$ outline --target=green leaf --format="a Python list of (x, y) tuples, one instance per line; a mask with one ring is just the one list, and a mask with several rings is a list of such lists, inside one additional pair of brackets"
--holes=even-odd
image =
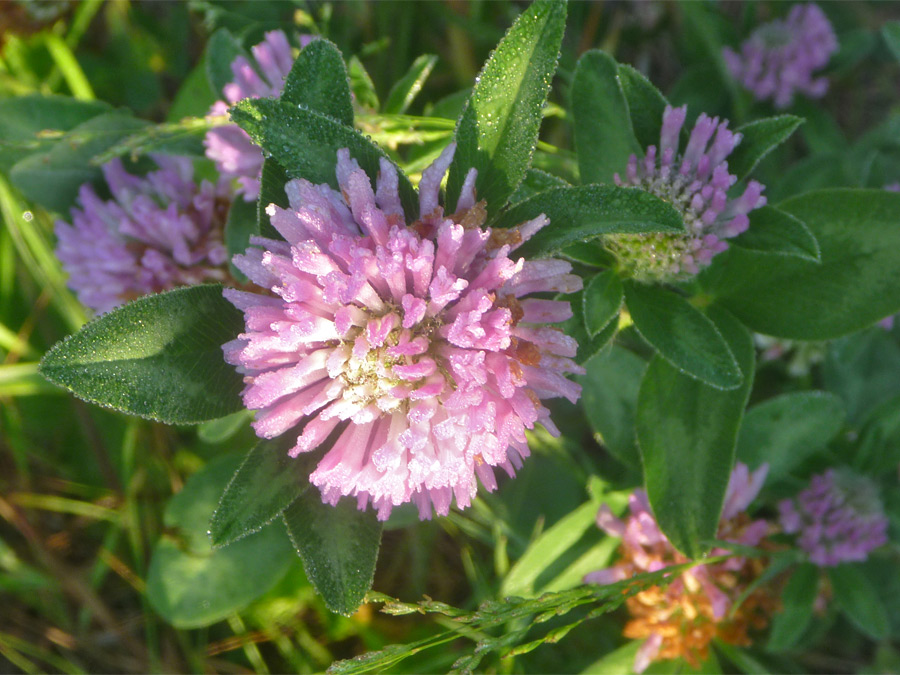
[(207, 44), (205, 57), (208, 77), (210, 86), (217, 96), (222, 96), (224, 87), (235, 79), (231, 66), (232, 62), (239, 56), (243, 56), (250, 61), (249, 55), (243, 48), (239, 40), (226, 28), (220, 28), (211, 35)]
[(822, 371), (825, 388), (841, 397), (850, 424), (860, 428), (887, 401), (900, 395), (900, 348), (897, 343), (883, 328), (877, 326), (867, 331), (836, 340), (829, 343)]
[(768, 400), (749, 409), (742, 424), (737, 443), (737, 458), (754, 470), (763, 463), (770, 465), (766, 481), (773, 482), (781, 479), (811, 456), (822, 450), (841, 430), (845, 417), (843, 405), (837, 396), (821, 391), (787, 393)]
[(641, 381), (648, 363), (632, 352), (613, 344), (608, 352), (591, 359), (585, 364), (586, 374), (577, 378), (582, 387), (581, 405), (590, 425), (602, 444), (614, 457), (627, 466), (640, 468), (640, 459), (635, 438), (635, 414)]
[(109, 105), (100, 101), (84, 101), (64, 96), (31, 94), (24, 96), (0, 100), (0, 165), (0, 171), (8, 172), (15, 163), (30, 154), (49, 149), (56, 141), (53, 132), (61, 133), (72, 129), (92, 118), (111, 110)]
[(617, 318), (623, 302), (624, 294), (622, 282), (616, 273), (612, 270), (606, 270), (593, 278), (583, 290), (583, 310), (585, 326), (589, 336), (593, 338), (605, 328), (609, 322)]
[(812, 617), (814, 602), (818, 591), (819, 581), (819, 569), (808, 562), (798, 566), (793, 572), (781, 595), (783, 610), (774, 616), (767, 649), (772, 652), (784, 651), (798, 644)]
[(583, 290), (575, 293), (557, 295), (555, 299), (569, 302), (574, 315), (564, 322), (555, 324), (557, 328), (567, 335), (575, 339), (578, 344), (577, 354), (574, 360), (581, 365), (602, 350), (614, 337), (618, 328), (618, 322), (611, 320), (601, 332), (592, 337), (587, 334), (583, 313), (584, 302), (583, 297)]
[(385, 102), (383, 112), (389, 114), (402, 114), (406, 112), (431, 73), (438, 60), (438, 56), (431, 54), (424, 54), (415, 59), (406, 74), (397, 81), (391, 89)]
[(566, 247), (559, 252), (557, 256), (592, 267), (601, 268), (610, 268), (615, 266), (616, 262), (615, 257), (606, 250), (600, 239), (578, 243)]
[(122, 112), (111, 112), (98, 115), (70, 130), (48, 151), (29, 155), (14, 165), (10, 172), (10, 180), (29, 199), (52, 211), (65, 212), (75, 201), (78, 191), (82, 184), (97, 182), (101, 177), (100, 168), (92, 164), (91, 160), (133, 132), (148, 124)]
[(500, 597), (514, 596), (519, 597), (533, 596), (541, 588), (536, 586), (536, 581), (540, 575), (558, 560), (562, 554), (572, 547), (587, 533), (596, 527), (595, 521), (600, 504), (594, 501), (589, 501), (564, 517), (544, 532), (533, 542), (504, 578), (500, 591)]
[(352, 55), (347, 64), (351, 91), (357, 104), (363, 108), (374, 112), (378, 110), (380, 106), (379, 99), (372, 80), (362, 63), (356, 55)]
[(659, 145), (663, 114), (668, 101), (655, 86), (642, 74), (631, 66), (624, 64), (618, 64), (618, 75), (621, 87), (626, 99), (630, 116), (633, 132), (641, 147), (645, 148), (651, 145)]
[(765, 253), (793, 256), (816, 262), (821, 261), (821, 254), (817, 240), (805, 224), (797, 218), (771, 206), (764, 206), (750, 212), (749, 216), (750, 222), (749, 229), (731, 241), (729, 245)]
[(283, 239), (281, 235), (271, 224), (270, 217), (265, 211), (271, 203), (286, 209), (290, 206), (285, 189), (285, 185), (290, 179), (286, 172), (272, 157), (264, 159), (260, 177), (260, 194), (255, 206), (256, 210), (257, 233), (269, 238), (277, 240)]
[(816, 238), (821, 249), (821, 263), (798, 258), (757, 252), (735, 247), (719, 255), (700, 277), (701, 282), (711, 294), (751, 329), (767, 335), (802, 340), (823, 340), (854, 332), (900, 310), (900, 230), (897, 226), (897, 215), (900, 211), (900, 194), (882, 190), (830, 189), (805, 194), (781, 203), (779, 208), (804, 222)]
[(210, 85), (208, 74), (208, 65), (205, 54), (199, 62), (184, 79), (176, 93), (166, 113), (166, 122), (177, 122), (189, 117), (204, 117), (215, 102), (219, 98), (219, 94), (213, 91)]
[(889, 49), (895, 58), (900, 62), (900, 21), (891, 21), (884, 24), (881, 30), (882, 36)]
[(648, 497), (660, 527), (675, 547), (691, 558), (695, 558), (704, 552), (700, 543), (715, 538), (727, 486), (734, 461), (735, 442), (753, 379), (754, 365), (754, 349), (751, 337), (744, 327), (726, 312), (714, 306), (709, 313), (740, 365), (744, 380), (740, 388), (724, 392), (704, 384), (680, 372), (659, 355), (653, 358), (641, 383), (636, 416), (636, 432), (643, 463)]
[(549, 256), (572, 244), (579, 243), (606, 234), (621, 233), (684, 232), (682, 217), (672, 206), (642, 189), (600, 185), (560, 187), (547, 190), (513, 206), (500, 216), (496, 227), (512, 227), (545, 213), (551, 221), (523, 245), (519, 252), (527, 258), (533, 258)]
[(539, 193), (552, 188), (569, 186), (568, 182), (561, 178), (541, 170), (531, 167), (526, 173), (525, 177), (514, 193), (510, 198), (510, 204), (517, 204)]
[(334, 44), (324, 39), (316, 39), (311, 42), (301, 51), (285, 81), (284, 88), (280, 98), (290, 104), (302, 106), (314, 111), (327, 115), (344, 124), (352, 127), (354, 120), (351, 95), (347, 70), (340, 51)]
[(249, 245), (250, 236), (256, 236), (260, 235), (258, 220), (258, 208), (256, 202), (249, 202), (238, 196), (232, 202), (224, 229), (224, 240), (227, 250), (230, 269), (232, 276), (241, 281), (245, 281), (246, 277), (231, 262), (234, 255), (245, 252)]
[(352, 500), (343, 499), (335, 506), (323, 504), (318, 490), (308, 490), (282, 514), (291, 539), (302, 560), (308, 578), (332, 611), (348, 616), (356, 611), (372, 584), (381, 537), (382, 524), (376, 520), (373, 511), (358, 511)]
[(828, 569), (828, 575), (833, 587), (835, 598), (849, 619), (864, 633), (874, 640), (884, 640), (889, 636), (890, 630), (888, 615), (879, 590), (862, 571), (858, 565), (843, 564)]
[(608, 653), (581, 671), (582, 675), (631, 675), (634, 671), (634, 662), (638, 651), (645, 640), (633, 640)]
[(224, 442), (231, 438), (246, 426), (249, 426), (250, 421), (253, 419), (251, 410), (242, 410), (236, 413), (233, 413), (224, 417), (205, 422), (199, 425), (197, 430), (198, 438), (205, 443), (214, 444), (219, 444)]
[(307, 490), (309, 474), (320, 458), (318, 453), (311, 455), (307, 453), (295, 458), (289, 457), (287, 450), (296, 440), (289, 434), (286, 438), (260, 441), (248, 454), (229, 482), (209, 523), (209, 535), (215, 548), (227, 545), (261, 529), (279, 515)]
[(619, 81), (617, 63), (611, 56), (599, 50), (591, 50), (582, 55), (577, 64), (572, 85), (572, 111), (575, 136), (574, 140), (580, 175), (582, 183), (612, 183), (615, 172), (624, 174), (629, 158), (633, 154), (642, 155), (642, 150), (634, 135), (627, 102)]
[(193, 424), (221, 417), (242, 409), (239, 393), (243, 386), (242, 377), (223, 358), (221, 345), (236, 338), (243, 328), (243, 314), (223, 298), (221, 285), (199, 285), (144, 297), (114, 310), (85, 325), (79, 332), (56, 344), (43, 358), (39, 371), (45, 378), (68, 389), (84, 400), (131, 414), (171, 424)]
[(677, 369), (718, 389), (734, 389), (740, 386), (743, 378), (739, 367), (726, 342), (712, 321), (682, 297), (662, 287), (650, 286), (628, 280), (624, 282), (625, 300), (636, 329), (659, 353)]
[(240, 460), (237, 456), (227, 455), (212, 462), (188, 479), (183, 489), (170, 500), (166, 507), (163, 521), (168, 531), (154, 547), (148, 572), (147, 595), (151, 605), (166, 621), (178, 628), (195, 628), (210, 625), (228, 617), (268, 591), (281, 579), (295, 560), (288, 538), (280, 522), (226, 548), (213, 550), (206, 533), (210, 517), (221, 493)]
[(537, 143), (542, 116), (542, 108), (547, 99), (565, 27), (566, 7), (562, 0), (536, 0), (516, 21), (498, 45), (484, 66), (459, 121), (456, 134), (457, 149), (449, 171), (447, 186), (447, 203), (450, 211), (458, 200), (463, 182), (470, 168), (478, 169), (476, 187), (478, 198), (486, 200), (488, 213), (492, 216), (499, 212), (525, 176)]
[(739, 127), (736, 131), (742, 134), (743, 138), (728, 158), (728, 167), (730, 172), (741, 179), (751, 172), (764, 157), (789, 138), (798, 127), (803, 123), (805, 119), (792, 115), (781, 115), (774, 117), (759, 119)]
[[(374, 183), (379, 171), (379, 158), (389, 159), (381, 149), (358, 132), (329, 117), (311, 110), (298, 108), (283, 101), (270, 99), (243, 99), (231, 109), (232, 118), (272, 157), (283, 167), (289, 177), (304, 178), (314, 184), (326, 183), (338, 189), (335, 171), (337, 150), (348, 147), (351, 155)], [(415, 191), (405, 174), (398, 167), (399, 190), (406, 217), (412, 219), (418, 214), (418, 199)]]

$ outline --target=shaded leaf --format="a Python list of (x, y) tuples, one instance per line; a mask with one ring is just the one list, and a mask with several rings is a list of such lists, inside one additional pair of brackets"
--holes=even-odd
[(257, 233), (263, 236), (277, 240), (283, 239), (280, 233), (271, 225), (270, 218), (266, 211), (267, 207), (273, 203), (282, 208), (289, 208), (289, 202), (285, 189), (285, 184), (291, 179), (274, 158), (269, 157), (264, 160), (260, 176), (260, 192), (258, 200), (255, 204), (257, 224)]
[(182, 490), (168, 502), (164, 516), (164, 523), (169, 533), (159, 540), (153, 551), (147, 576), (147, 596), (153, 608), (169, 623), (179, 628), (197, 628), (221, 621), (263, 595), (283, 577), (295, 559), (282, 524), (278, 523), (226, 548), (213, 550), (206, 533), (210, 516), (222, 491), (240, 460), (237, 456), (229, 455), (214, 461), (189, 478)]
[(31, 94), (22, 96), (0, 100), (0, 171), (7, 172), (16, 162), (32, 153), (48, 150), (57, 140), (52, 132), (63, 132), (68, 131), (96, 116), (111, 110), (109, 105), (100, 101), (84, 101), (64, 96)]
[(754, 349), (751, 337), (744, 327), (725, 311), (712, 307), (710, 315), (740, 366), (744, 382), (739, 388), (724, 392), (683, 374), (659, 355), (653, 358), (644, 376), (639, 393), (636, 420), (637, 439), (644, 466), (645, 482), (650, 503), (660, 527), (675, 547), (689, 557), (695, 558), (704, 552), (701, 544), (715, 537), (734, 458), (735, 442), (753, 379), (754, 365)]
[(222, 97), (224, 87), (235, 79), (231, 66), (232, 62), (239, 56), (243, 56), (249, 60), (249, 55), (243, 48), (239, 40), (226, 28), (219, 28), (210, 37), (207, 43), (205, 59), (209, 84), (217, 97)]
[(882, 26), (881, 33), (884, 40), (894, 57), (900, 62), (900, 21), (891, 21), (886, 23)]
[(660, 355), (684, 373), (718, 389), (733, 389), (741, 385), (743, 377), (740, 369), (725, 340), (712, 321), (681, 296), (661, 287), (645, 285), (628, 280), (624, 282), (625, 300), (636, 329), (648, 342), (658, 350)]
[(248, 202), (238, 196), (232, 202), (224, 228), (224, 241), (227, 250), (230, 270), (232, 276), (241, 281), (246, 281), (245, 275), (236, 268), (231, 261), (235, 254), (244, 253), (248, 247), (250, 237), (259, 235), (258, 215), (256, 202)]
[(612, 345), (608, 352), (591, 359), (585, 365), (587, 374), (577, 378), (583, 388), (581, 403), (588, 421), (599, 440), (610, 453), (625, 465), (640, 469), (640, 460), (635, 437), (635, 414), (641, 380), (647, 367), (647, 362), (623, 347)]
[(371, 111), (377, 111), (380, 106), (379, 99), (374, 84), (365, 67), (356, 55), (352, 55), (347, 64), (350, 87), (356, 102), (361, 107)]
[(143, 297), (96, 319), (49, 350), (41, 362), (40, 371), (44, 377), (90, 402), (131, 414), (172, 424), (193, 424), (221, 417), (242, 409), (239, 393), (243, 387), (242, 377), (222, 357), (222, 345), (236, 338), (243, 329), (243, 314), (223, 297), (221, 285), (200, 285)]
[(617, 318), (623, 302), (624, 294), (622, 282), (616, 273), (612, 270), (607, 270), (592, 278), (583, 291), (583, 310), (585, 326), (589, 336), (593, 338), (605, 328), (609, 322)]
[(65, 212), (75, 201), (78, 191), (82, 184), (98, 182), (101, 178), (101, 169), (92, 163), (93, 159), (147, 123), (122, 112), (111, 112), (98, 115), (70, 130), (47, 151), (30, 155), (15, 164), (10, 172), (10, 180), (29, 199), (52, 211)]
[(853, 332), (900, 310), (900, 234), (896, 219), (900, 210), (900, 194), (882, 190), (832, 189), (804, 194), (781, 203), (779, 208), (805, 223), (818, 241), (821, 252), (821, 264), (793, 256), (775, 255), (734, 247), (717, 256), (700, 278), (707, 291), (753, 330), (767, 335), (802, 340), (823, 340)]
[(872, 583), (859, 566), (851, 564), (844, 564), (828, 569), (828, 575), (833, 587), (835, 599), (851, 621), (860, 630), (874, 640), (884, 640), (889, 636), (890, 628), (887, 611), (881, 597), (880, 590)]
[(382, 524), (376, 520), (373, 511), (358, 511), (352, 500), (342, 499), (335, 507), (323, 503), (319, 491), (315, 489), (307, 491), (282, 514), (291, 539), (302, 560), (308, 578), (332, 611), (348, 616), (357, 610), (372, 584), (381, 538)]
[(449, 171), (447, 186), (447, 203), (451, 211), (458, 199), (463, 182), (470, 168), (478, 169), (476, 187), (479, 198), (485, 200), (491, 217), (502, 209), (525, 175), (537, 143), (543, 107), (548, 95), (565, 27), (566, 5), (560, 0), (537, 0), (523, 12), (500, 42), (484, 66), (459, 121), (456, 134), (457, 149)]
[(591, 50), (582, 55), (577, 64), (572, 85), (572, 112), (574, 120), (574, 140), (580, 175), (582, 183), (611, 183), (616, 172), (624, 174), (630, 155), (643, 153), (633, 132), (628, 106), (618, 78), (617, 62), (610, 56), (599, 50)]
[(569, 302), (574, 315), (564, 322), (558, 323), (554, 325), (565, 334), (575, 339), (578, 344), (577, 352), (574, 360), (581, 365), (595, 355), (609, 343), (615, 335), (618, 328), (618, 322), (610, 321), (602, 331), (592, 337), (587, 335), (583, 313), (584, 309), (583, 290), (575, 293), (557, 295), (555, 299)]
[(782, 611), (774, 616), (766, 650), (775, 652), (783, 651), (797, 645), (812, 617), (814, 601), (818, 591), (819, 569), (810, 563), (805, 563), (798, 566), (793, 572), (781, 595), (783, 606)]
[(826, 392), (813, 391), (788, 393), (765, 401), (749, 409), (742, 424), (737, 444), (737, 458), (754, 470), (763, 463), (770, 465), (766, 481), (774, 482), (786, 476), (790, 471), (821, 450), (834, 438), (843, 426), (845, 415), (843, 405), (838, 397)]

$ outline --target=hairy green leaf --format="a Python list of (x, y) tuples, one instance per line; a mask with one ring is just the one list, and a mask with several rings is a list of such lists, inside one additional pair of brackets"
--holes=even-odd
[(643, 154), (634, 135), (627, 102), (619, 81), (617, 63), (611, 56), (599, 50), (591, 50), (582, 55), (577, 64), (572, 85), (572, 112), (574, 120), (575, 146), (582, 183), (612, 183), (615, 172), (624, 174), (630, 154)]
[[(293, 178), (303, 178), (315, 184), (326, 183), (338, 189), (335, 173), (337, 151), (345, 147), (374, 183), (379, 171), (379, 160), (389, 158), (381, 149), (358, 132), (327, 116), (308, 109), (298, 108), (280, 100), (264, 99), (243, 99), (231, 109), (232, 118)], [(401, 199), (407, 218), (418, 216), (418, 199), (415, 191), (405, 174), (398, 167), (399, 189)]]
[(589, 336), (593, 338), (605, 328), (609, 322), (618, 317), (624, 298), (623, 284), (617, 274), (612, 270), (606, 270), (592, 278), (583, 291), (583, 310), (585, 326)]
[(660, 527), (675, 547), (689, 557), (695, 558), (704, 552), (703, 543), (715, 537), (734, 458), (735, 442), (753, 379), (754, 365), (754, 349), (751, 337), (744, 327), (725, 311), (712, 307), (710, 315), (740, 366), (744, 383), (738, 388), (723, 392), (684, 374), (659, 355), (653, 358), (641, 382), (636, 418), (637, 439), (643, 462), (648, 497)]
[(451, 211), (458, 200), (463, 182), (470, 168), (478, 169), (476, 185), (478, 198), (486, 200), (488, 212), (492, 216), (501, 210), (524, 177), (536, 146), (542, 117), (542, 107), (547, 99), (565, 27), (566, 7), (562, 0), (536, 0), (515, 22), (485, 64), (459, 121), (456, 134), (457, 149), (449, 171), (447, 186), (447, 202)]
[(672, 206), (655, 196), (641, 189), (601, 185), (586, 185), (549, 189), (513, 206), (501, 215), (497, 227), (512, 227), (545, 213), (550, 222), (523, 245), (519, 252), (526, 257), (534, 258), (548, 256), (568, 246), (606, 234), (660, 232), (684, 232), (682, 217)]
[(352, 127), (354, 118), (348, 75), (341, 53), (332, 42), (321, 38), (312, 41), (301, 51), (285, 81), (284, 88), (280, 98), (287, 103), (304, 107), (331, 117), (344, 124)]
[(291, 458), (286, 451), (296, 440), (293, 435), (288, 434), (280, 439), (260, 441), (248, 454), (227, 485), (209, 524), (209, 534), (215, 548), (225, 546), (259, 530), (279, 515), (309, 488), (308, 477), (319, 457), (318, 453), (306, 453), (296, 458)]
[(637, 330), (672, 365), (686, 374), (718, 389), (735, 389), (741, 385), (743, 378), (741, 371), (727, 343), (711, 320), (682, 297), (661, 287), (646, 285), (627, 280), (624, 285), (626, 303)]
[(730, 245), (765, 253), (793, 256), (816, 262), (821, 261), (821, 254), (817, 240), (806, 225), (797, 218), (771, 206), (764, 206), (749, 213), (750, 225), (747, 231), (731, 241)]
[(178, 289), (157, 295), (146, 296), (112, 311), (87, 324), (77, 333), (56, 344), (42, 359), (40, 371), (46, 378), (90, 402), (131, 414), (172, 424), (193, 424), (224, 416), (242, 409), (239, 393), (243, 386), (241, 374), (223, 360), (222, 345), (236, 338), (243, 328), (242, 313), (223, 298), (221, 285), (203, 285)]
[(302, 560), (308, 578), (332, 611), (348, 616), (357, 610), (372, 584), (381, 538), (382, 524), (376, 520), (373, 511), (358, 511), (353, 500), (343, 499), (336, 506), (324, 505), (318, 489), (307, 491), (282, 514), (291, 539)]
[(804, 122), (803, 118), (792, 115), (782, 115), (756, 120), (740, 127), (736, 131), (742, 134), (742, 140), (728, 157), (729, 172), (741, 179), (751, 172), (761, 160), (779, 145), (786, 141), (800, 125)]
[(645, 148), (651, 145), (659, 145), (663, 113), (668, 102), (658, 89), (642, 74), (631, 66), (624, 64), (618, 64), (618, 75), (621, 87), (626, 99), (631, 120), (633, 131), (641, 147)]

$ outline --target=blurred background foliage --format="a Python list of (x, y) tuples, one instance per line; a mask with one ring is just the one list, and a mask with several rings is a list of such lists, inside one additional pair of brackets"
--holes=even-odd
[[(35, 368), (42, 353), (87, 320), (53, 255), (52, 215), (33, 207), (0, 176), (0, 586), (4, 599), (0, 627), (0, 669), (4, 672), (317, 672), (339, 659), (437, 633), (449, 624), (446, 617), (384, 616), (368, 604), (349, 619), (331, 614), (309, 586), (294, 552), (264, 547), (266, 578), (254, 578), (250, 593), (227, 590), (207, 615), (161, 614), (164, 600), (149, 598), (151, 551), (163, 541), (174, 557), (185, 548), (205, 546), (206, 486), (221, 483), (219, 463), (234, 464), (254, 443), (245, 417), (223, 424), (180, 429), (124, 417), (78, 401), (40, 379)], [(358, 106), (374, 113), (419, 55), (438, 55), (433, 71), (409, 109), (411, 115), (455, 119), (480, 66), (527, 2), (473, 0), (304, 2), (221, 1), (159, 2), (34, 0), (0, 3), (0, 99), (36, 93), (109, 103), (155, 123), (204, 115), (216, 97), (205, 76), (206, 39), (223, 26), (252, 46), (271, 28), (323, 35), (336, 43), (348, 59)], [(588, 420), (580, 407), (558, 405), (553, 416), (569, 440), (535, 434), (532, 457), (516, 480), (478, 499), (471, 509), (421, 524), (410, 511), (399, 510), (385, 533), (374, 589), (412, 602), (426, 595), (468, 610), (497, 597), (511, 568), (535, 539), (588, 500), (588, 476), (603, 475), (609, 490), (631, 488), (640, 481), (639, 467), (629, 462), (628, 391), (636, 388), (643, 365), (624, 349), (602, 378), (619, 380), (621, 420)], [(566, 110), (574, 64), (581, 53), (597, 46), (640, 69), (677, 104), (690, 103), (690, 114), (727, 115), (735, 126), (771, 111), (728, 84), (719, 67), (721, 45), (735, 45), (759, 22), (787, 12), (787, 3), (669, 3), (616, 1), (571, 3), (560, 62), (535, 166), (572, 179), (571, 128)], [(823, 185), (881, 185), (900, 180), (897, 61), (878, 30), (899, 12), (896, 3), (823, 3), (837, 30), (842, 49), (829, 68), (833, 86), (821, 104), (796, 108), (808, 120), (797, 135), (756, 170), (772, 198)], [(577, 627), (559, 645), (483, 664), (498, 672), (579, 672), (622, 643), (619, 616), (609, 614)], [(853, 668), (861, 646), (824, 638), (839, 627), (823, 625), (797, 660), (812, 670), (843, 672)], [(762, 367), (751, 402), (822, 382), (820, 365), (797, 380), (779, 361)], [(519, 591), (537, 593), (585, 552), (594, 551), (585, 571), (602, 567), (601, 532), (585, 526), (566, 559)], [(445, 672), (478, 635), (415, 655), (400, 665), (404, 672)], [(407, 168), (434, 141), (417, 127), (387, 129), (363, 129), (400, 148)], [(824, 365), (824, 380), (839, 395), (855, 385), (832, 349)], [(16, 122), (0, 118), (0, 168), (7, 171), (16, 156)], [(876, 339), (890, 355), (891, 373), (900, 372), (900, 350), (895, 334), (843, 340), (838, 349), (851, 349), (853, 340)], [(898, 668), (898, 655), (887, 647), (865, 656), (877, 668)], [(889, 578), (883, 592), (900, 599), (900, 582)], [(785, 657), (768, 667), (793, 671), (796, 664)], [(604, 431), (608, 450), (594, 440), (598, 424)], [(888, 394), (899, 395), (895, 380), (885, 379)], [(866, 411), (859, 411), (853, 429), (863, 429)]]

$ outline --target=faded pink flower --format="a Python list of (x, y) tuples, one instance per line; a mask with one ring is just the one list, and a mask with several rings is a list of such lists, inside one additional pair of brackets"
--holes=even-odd
[(259, 411), (254, 426), (259, 435), (270, 439), (304, 423), (291, 456), (317, 448), (334, 432), (337, 437), (309, 478), (331, 505), (344, 496), (354, 496), (363, 510), (370, 501), (383, 521), (398, 504), (415, 501), (422, 519), (447, 514), (454, 496), (458, 508), (466, 508), (476, 493), (477, 477), (488, 491), (496, 488), (495, 466), (513, 475), (529, 452), (524, 431), (539, 423), (558, 434), (541, 399), (560, 396), (576, 401), (581, 389), (563, 374), (585, 372), (571, 360), (578, 344), (559, 330), (542, 324), (561, 322), (572, 316), (567, 302), (525, 296), (542, 292), (572, 292), (582, 287), (567, 262), (556, 260), (527, 261), (510, 257), (512, 251), (548, 222), (543, 215), (510, 230), (483, 229), (485, 206), (474, 199), (474, 169), (467, 178), (455, 214), (447, 215), (439, 204), (439, 185), (455, 151), (452, 145), (422, 175), (419, 192), (419, 219), (407, 227), (398, 191), (398, 176), (392, 163), (382, 159), (376, 189), (346, 149), (338, 151), (337, 178), (342, 191), (296, 179), (285, 185), (291, 208), (267, 207), (272, 223), (286, 241), (253, 238), (253, 247), (233, 261), (251, 280), (274, 294), (260, 295), (226, 289), (226, 297), (245, 313), (246, 332), (224, 346), (225, 358), (245, 374), (244, 405)]
[(740, 54), (726, 47), (722, 55), (731, 74), (759, 100), (773, 99), (776, 108), (785, 108), (791, 104), (797, 91), (813, 98), (820, 98), (826, 93), (829, 83), (827, 77), (813, 77), (813, 72), (825, 66), (839, 46), (833, 28), (822, 10), (814, 3), (794, 5), (785, 20), (778, 19), (758, 27), (742, 45)]
[(69, 276), (68, 284), (83, 305), (101, 314), (138, 297), (182, 286), (229, 280), (226, 248), (223, 241), (225, 221), (231, 201), (231, 188), (224, 180), (215, 185), (205, 180), (198, 185), (193, 179), (193, 163), (188, 157), (156, 155), (152, 157), (159, 168), (142, 177), (128, 173), (118, 157), (104, 165), (101, 170), (113, 198), (103, 201), (88, 182), (80, 187), (76, 206), (71, 211), (71, 224), (59, 219), (55, 225), (57, 240), (56, 254)]
[[(212, 116), (226, 116), (230, 106), (245, 98), (278, 97), (282, 92), (285, 79), (290, 72), (293, 62), (292, 50), (285, 34), (279, 30), (266, 33), (264, 41), (250, 48), (257, 68), (243, 56), (238, 56), (230, 66), (235, 79), (224, 87), (223, 92), (227, 101), (217, 101), (209, 111)], [(207, 157), (214, 162), (219, 173), (231, 179), (237, 179), (240, 185), (239, 191), (247, 202), (257, 199), (260, 187), (259, 178), (263, 162), (262, 152), (237, 125), (230, 124), (210, 129), (204, 140)], [(305, 45), (313, 38), (305, 35), (301, 42)]]
[(870, 552), (887, 542), (888, 519), (885, 515), (877, 487), (869, 478), (844, 471), (831, 470), (811, 477), (809, 486), (794, 498), (779, 502), (780, 522), (785, 532), (798, 534), (797, 545), (809, 555), (810, 561), (820, 566), (834, 566), (846, 562), (866, 560)]
[[(759, 626), (774, 606), (766, 590), (753, 591), (736, 610), (735, 603), (759, 576), (765, 564), (758, 560), (736, 555), (722, 562), (701, 565), (682, 572), (669, 585), (646, 588), (625, 600), (632, 619), (625, 625), (624, 636), (635, 639), (646, 639), (636, 654), (632, 668), (639, 674), (654, 660), (683, 658), (696, 667), (705, 660), (710, 642), (716, 638), (732, 644), (748, 644), (747, 629)], [(597, 525), (608, 534), (622, 539), (619, 561), (613, 566), (587, 574), (584, 578), (585, 583), (609, 584), (628, 579), (637, 574), (659, 571), (689, 560), (674, 548), (659, 527), (650, 507), (646, 493), (638, 488), (629, 498), (629, 515), (624, 519), (616, 518), (607, 505), (601, 506), (597, 518)], [(730, 477), (717, 533), (718, 540), (754, 547), (762, 543), (770, 528), (765, 520), (751, 520), (746, 511), (763, 486), (768, 469), (765, 464), (752, 473), (745, 464), (737, 463)], [(714, 548), (709, 555), (725, 555), (730, 552), (722, 548)]]

